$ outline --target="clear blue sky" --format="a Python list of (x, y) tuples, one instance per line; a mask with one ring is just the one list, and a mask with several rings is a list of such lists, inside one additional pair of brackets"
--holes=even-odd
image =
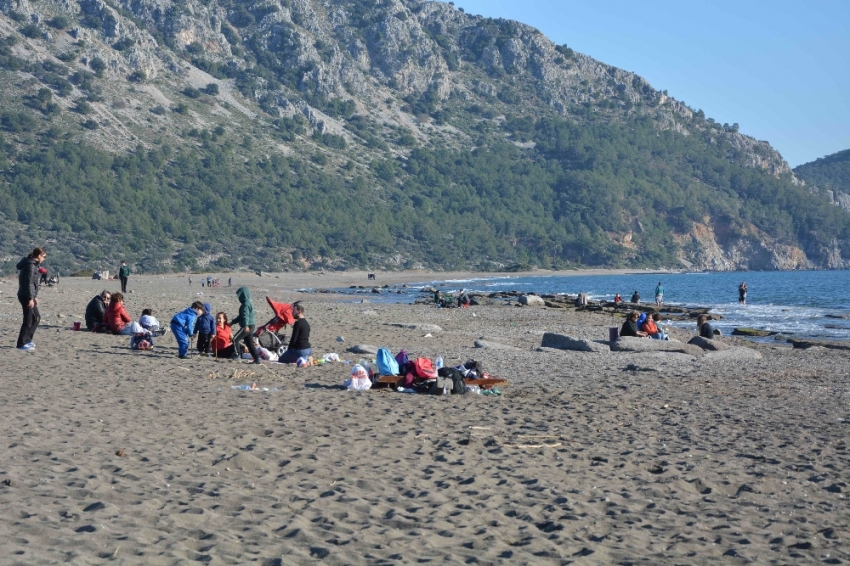
[(455, 0), (467, 13), (516, 20), (538, 28), (554, 42), (567, 45), (604, 63), (635, 72), (647, 79), (654, 86), (722, 123), (739, 123), (742, 133), (770, 142), (794, 166), (850, 147), (850, 0), (711, 0), (652, 0), (645, 2), (630, 0)]

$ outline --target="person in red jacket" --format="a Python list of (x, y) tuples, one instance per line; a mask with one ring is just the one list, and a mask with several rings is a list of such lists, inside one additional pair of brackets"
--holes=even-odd
[(114, 293), (106, 310), (104, 317), (105, 322), (110, 331), (114, 334), (119, 335), (133, 335), (146, 332), (144, 328), (139, 324), (131, 319), (124, 306), (124, 299), (122, 293)]
[(216, 316), (216, 331), (212, 338), (210, 345), (211, 350), (215, 353), (215, 358), (225, 359), (229, 359), (234, 356), (235, 347), (232, 341), (232, 331), (227, 319), (227, 315), (223, 312), (219, 312)]

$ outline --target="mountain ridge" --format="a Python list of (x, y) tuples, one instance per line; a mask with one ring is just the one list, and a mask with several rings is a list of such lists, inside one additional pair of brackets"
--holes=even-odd
[[(774, 236), (765, 232), (764, 212), (747, 212), (751, 197), (732, 182), (738, 167), (764, 173), (771, 187), (799, 199), (800, 184), (786, 161), (767, 143), (742, 135), (736, 125), (721, 125), (652, 87), (645, 79), (548, 41), (539, 31), (518, 22), (471, 16), (440, 2), (343, 0), (338, 1), (288, 0), (259, 3), (83, 0), (78, 4), (2, 0), (0, 26), (4, 36), (2, 93), (20, 104), (2, 116), (10, 150), (38, 161), (58, 139), (76, 140), (110, 154), (94, 159), (120, 178), (123, 152), (149, 176), (149, 197), (167, 207), (194, 197), (173, 179), (182, 176), (168, 166), (181, 158), (192, 164), (218, 158), (217, 173), (229, 176), (220, 165), (227, 161), (234, 170), (269, 167), (290, 173), (289, 189), (278, 179), (250, 170), (233, 178), (262, 179), (266, 203), (252, 217), (261, 219), (274, 199), (286, 198), (294, 210), (305, 181), (327, 188), (314, 198), (327, 209), (339, 203), (383, 217), (400, 205), (407, 222), (429, 222), (423, 239), (393, 219), (382, 221), (381, 235), (358, 250), (335, 243), (359, 237), (332, 213), (310, 219), (316, 226), (335, 218), (319, 239), (302, 227), (298, 240), (269, 228), (256, 231), (278, 259), (272, 261), (257, 252), (238, 257), (236, 249), (254, 246), (248, 229), (218, 243), (233, 260), (218, 262), (194, 243), (215, 239), (215, 219), (203, 221), (194, 234), (163, 219), (149, 218), (168, 230), (144, 229), (145, 249), (69, 244), (73, 240), (105, 240), (121, 231), (67, 218), (71, 213), (57, 209), (56, 220), (6, 204), (0, 211), (38, 231), (50, 222), (68, 268), (89, 267), (128, 254), (147, 269), (238, 268), (303, 268), (309, 266), (469, 266), (487, 268), (527, 262), (543, 265), (640, 265), (654, 261), (712, 269), (842, 267), (847, 218), (835, 217), (830, 237), (808, 235), (807, 220), (793, 216)], [(639, 143), (650, 147), (649, 132), (672, 136), (667, 156), (639, 161), (609, 156), (631, 164), (627, 177), (595, 175), (592, 186), (621, 194), (610, 205), (623, 218), (613, 222), (593, 217), (582, 227), (581, 214), (564, 206), (529, 213), (531, 224), (505, 219), (501, 210), (511, 206), (497, 190), (490, 199), (499, 209), (480, 232), (503, 243), (493, 246), (450, 243), (451, 253), (443, 253), (447, 221), (432, 214), (457, 215), (467, 224), (488, 213), (479, 197), (451, 186), (455, 180), (413, 168), (451, 147), (479, 167), (476, 150), (503, 155), (518, 168), (535, 166), (551, 191), (538, 198), (571, 198), (563, 178), (604, 165), (587, 156), (577, 162), (581, 148), (551, 147), (546, 135), (582, 136), (563, 121), (593, 132), (584, 142), (601, 149), (606, 136), (642, 132)], [(644, 164), (653, 161), (677, 175), (658, 178), (684, 205), (654, 208), (645, 194), (632, 212), (622, 201), (628, 175), (647, 180), (654, 175)], [(689, 160), (707, 151), (715, 164), (697, 172), (698, 188), (719, 210), (687, 210)], [(223, 193), (248, 194), (236, 186), (223, 187), (203, 197), (228, 219), (251, 209)], [(434, 182), (480, 202), (466, 213), (432, 195)], [(5, 186), (24, 185), (15, 158), (6, 160)], [(707, 195), (711, 187), (729, 187), (729, 199), (744, 199), (729, 210), (720, 210), (723, 197)], [(38, 120), (51, 124), (34, 140), (19, 123), (42, 125)], [(482, 194), (499, 181), (478, 179)], [(813, 194), (811, 206), (822, 207), (827, 195)], [(33, 190), (20, 186), (17, 199), (27, 201)], [(97, 217), (98, 210), (82, 208), (77, 216)], [(707, 169), (724, 169), (716, 180)], [(756, 208), (769, 207), (762, 194)], [(150, 253), (154, 241), (164, 248)], [(554, 166), (561, 174), (545, 175)]]

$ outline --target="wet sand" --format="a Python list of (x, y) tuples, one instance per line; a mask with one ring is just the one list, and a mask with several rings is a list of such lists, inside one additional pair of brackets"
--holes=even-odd
[[(66, 562), (172, 564), (198, 560), (216, 564), (397, 564), (417, 562), (562, 564), (567, 563), (847, 563), (850, 528), (847, 437), (850, 427), (848, 353), (817, 348), (798, 350), (753, 343), (762, 358), (735, 362), (676, 353), (537, 351), (544, 331), (598, 340), (622, 320), (591, 313), (505, 305), (445, 310), (428, 306), (339, 303), (331, 296), (298, 294), (292, 289), (367, 284), (365, 274), (283, 274), (264, 277), (239, 275), (230, 289), (189, 288), (186, 276), (131, 277), (126, 308), (135, 319), (148, 306), (165, 325), (173, 314), (200, 297), (234, 316), (236, 284), (250, 285), (260, 324), (272, 316), (263, 296), (285, 301), (305, 299), (315, 354), (333, 352), (357, 360), (343, 348), (360, 342), (458, 363), (474, 357), (490, 372), (512, 381), (501, 396), (426, 396), (381, 391), (351, 392), (339, 390), (351, 367), (340, 363), (308, 368), (196, 358), (178, 361), (173, 336), (159, 341), (155, 352), (131, 352), (128, 338), (70, 331), (89, 299), (104, 287), (116, 291), (118, 283), (71, 279), (40, 293), (43, 322), (35, 337), (36, 351), (25, 353), (13, 349), (20, 318), (13, 282), (0, 284), (0, 362), (3, 445), (0, 451), (0, 563), (18, 564)], [(378, 274), (379, 285), (468, 276), (470, 274)], [(270, 392), (239, 392), (230, 387), (254, 382)], [(438, 324), (443, 330), (430, 332), (391, 324)]]

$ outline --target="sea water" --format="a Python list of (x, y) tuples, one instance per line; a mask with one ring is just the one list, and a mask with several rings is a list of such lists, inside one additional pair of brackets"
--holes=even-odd
[[(533, 292), (539, 294), (570, 294), (587, 293), (591, 299), (612, 300), (617, 292), (627, 302), (637, 290), (643, 303), (654, 304), (654, 289), (660, 281), (664, 288), (664, 304), (706, 308), (725, 317), (716, 324), (727, 335), (736, 327), (752, 327), (794, 336), (833, 339), (850, 339), (850, 271), (772, 271), (768, 272), (731, 272), (652, 274), (540, 276), (485, 276), (459, 280), (434, 280), (387, 289), (380, 295), (371, 293), (360, 295), (374, 302), (394, 302), (409, 303), (422, 296), (421, 288), (434, 286), (444, 293), (452, 293), (464, 289), (471, 292), (491, 293), (501, 291)], [(747, 305), (738, 305), (738, 286), (745, 280), (748, 287)], [(673, 323), (683, 326), (695, 326), (692, 322)], [(337, 289), (342, 293), (357, 293), (350, 289)]]

